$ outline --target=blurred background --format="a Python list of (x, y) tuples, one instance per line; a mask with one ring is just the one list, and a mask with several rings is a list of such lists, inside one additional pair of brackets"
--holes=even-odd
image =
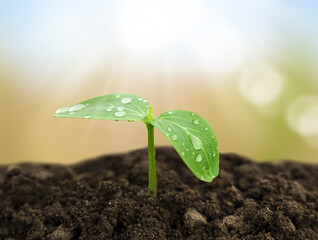
[[(54, 119), (53, 115), (58, 108), (71, 105), (93, 97), (111, 93), (133, 93), (149, 100), (157, 116), (163, 111), (181, 109), (192, 111), (202, 116), (211, 124), (218, 138), (220, 151), (242, 154), (258, 161), (289, 159), (306, 162), (318, 162), (318, 1), (257, 0), (133, 0), (100, 0), (10, 1), (0, 0), (0, 150), (1, 154), (0, 163), (15, 163), (24, 161), (57, 163), (71, 163), (105, 154), (123, 152), (147, 146), (146, 127), (141, 123), (134, 123), (79, 119)], [(170, 145), (158, 130), (155, 137), (156, 145)]]

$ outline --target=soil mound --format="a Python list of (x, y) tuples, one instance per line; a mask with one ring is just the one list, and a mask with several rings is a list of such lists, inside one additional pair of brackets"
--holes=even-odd
[(265, 163), (259, 164), (234, 154), (220, 154), (220, 175), (211, 183), (201, 182), (189, 171), (173, 148), (157, 148), (158, 199), (148, 198), (147, 181), (147, 150), (143, 149), (124, 154), (104, 156), (69, 166), (41, 164), (25, 164), (0, 166), (0, 239), (64, 239), (187, 239), (215, 239), (219, 240), (236, 239), (301, 239), (318, 239), (318, 166), (287, 162), (272, 164)]

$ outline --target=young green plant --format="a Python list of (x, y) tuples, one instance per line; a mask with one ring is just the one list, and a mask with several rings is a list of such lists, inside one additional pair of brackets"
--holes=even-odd
[(149, 187), (152, 197), (157, 197), (157, 191), (156, 168), (154, 139), (154, 127), (158, 128), (166, 137), (176, 150), (181, 158), (196, 177), (205, 182), (210, 182), (218, 175), (219, 169), (219, 155), (216, 137), (213, 130), (207, 122), (200, 116), (192, 112), (181, 110), (176, 110), (164, 112), (155, 119), (153, 117), (153, 111), (147, 100), (132, 94), (110, 94), (90, 99), (70, 107), (63, 107), (57, 110), (54, 117), (63, 118), (75, 118), (96, 119), (113, 120), (140, 121), (145, 123), (148, 131), (148, 158), (149, 162), (148, 167)]

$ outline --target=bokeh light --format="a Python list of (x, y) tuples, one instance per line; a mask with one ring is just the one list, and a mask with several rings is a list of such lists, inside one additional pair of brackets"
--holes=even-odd
[(318, 147), (318, 95), (313, 95), (307, 94), (309, 95), (300, 96), (293, 100), (290, 104), (287, 109), (286, 117), (289, 125), (293, 130), (299, 134), (310, 144), (314, 146)]
[(282, 93), (284, 85), (284, 78), (278, 70), (271, 66), (267, 64), (258, 64), (260, 65), (250, 66), (243, 70), (240, 77), (238, 81), (238, 88), (243, 98), (254, 104), (259, 106), (266, 105), (273, 103), (279, 96)]

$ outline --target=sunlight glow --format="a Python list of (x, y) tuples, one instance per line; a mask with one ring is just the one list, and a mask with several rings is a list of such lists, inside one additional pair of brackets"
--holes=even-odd
[(198, 23), (198, 19), (200, 15), (200, 10), (201, 6), (200, 1), (188, 0), (173, 0), (175, 1), (166, 0), (156, 1), (140, 0), (134, 1), (124, 1), (120, 7), (116, 19), (116, 32), (120, 43), (129, 53), (140, 55), (145, 55), (157, 53), (180, 42), (184, 39), (188, 38), (195, 33), (195, 28)]
[(156, 1), (139, 0), (135, 1), (125, 1), (118, 7), (115, 28), (118, 46), (123, 49), (123, 52), (134, 57), (138, 56), (148, 61), (154, 59), (172, 62), (174, 67), (182, 65), (182, 63), (187, 62), (191, 64), (192, 68), (211, 74), (225, 73), (235, 69), (246, 59), (247, 53), (247, 44), (240, 31), (224, 14), (221, 9), (210, 6), (207, 2), (190, 0), (176, 0), (172, 1), (166, 0)]

